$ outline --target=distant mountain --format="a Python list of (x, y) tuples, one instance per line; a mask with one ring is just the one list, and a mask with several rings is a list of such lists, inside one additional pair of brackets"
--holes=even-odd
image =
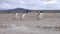
[[(17, 8), (15, 9), (4, 10), (0, 10), (0, 13), (9, 13), (7, 12), (11, 13), (15, 13), (24, 12), (27, 10), (30, 12), (40, 12), (41, 10), (31, 10), (22, 8)], [(60, 13), (60, 10), (42, 10), (42, 11), (42, 12), (46, 13), (44, 12), (49, 13)]]
[(15, 8), (17, 9), (13, 9), (5, 10), (0, 10), (0, 12), (23, 12), (29, 9), (19, 8)]
[[(30, 10), (28, 9), (20, 8), (17, 8), (13, 9), (7, 9), (10, 10)], [(2, 9), (2, 11), (3, 11), (3, 10)], [(4, 11), (5, 11), (5, 10), (4, 9)]]
[(29, 10), (27, 9), (21, 8), (18, 8), (14, 9), (9, 9), (12, 10)]

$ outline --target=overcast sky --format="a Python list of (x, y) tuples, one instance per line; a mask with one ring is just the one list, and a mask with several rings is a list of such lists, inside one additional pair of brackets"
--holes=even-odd
[(42, 10), (40, 9), (45, 10), (49, 9), (47, 10), (53, 10), (51, 9), (56, 10), (60, 9), (60, 0), (0, 0), (0, 10), (5, 10), (18, 8), (22, 8), (34, 10)]

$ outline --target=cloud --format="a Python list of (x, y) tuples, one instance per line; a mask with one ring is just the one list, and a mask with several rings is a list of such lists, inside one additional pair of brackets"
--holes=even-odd
[(56, 0), (51, 0), (49, 1), (44, 1), (41, 3), (46, 4), (51, 4), (56, 2)]
[(5, 1), (0, 1), (0, 9), (4, 9), (2, 10), (7, 9), (12, 9), (20, 7), (21, 6), (22, 8), (24, 4), (25, 6), (25, 2), (21, 0), (16, 1), (18, 0), (3, 0)]
[(47, 1), (49, 2), (42, 0), (44, 1), (40, 0), (0, 0), (0, 10), (3, 10), (1, 9), (5, 10), (17, 8), (22, 8), (29, 9), (33, 10), (32, 9), (34, 10), (45, 9), (60, 9), (60, 4), (59, 0)]

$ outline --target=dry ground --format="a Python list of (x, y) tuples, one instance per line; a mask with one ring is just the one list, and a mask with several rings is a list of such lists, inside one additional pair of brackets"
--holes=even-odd
[[(14, 19), (14, 17), (15, 13), (1, 13), (0, 15), (0, 26), (2, 23), (2, 25), (5, 24), (9, 24), (6, 26), (9, 27), (8, 25), (12, 25), (12, 28), (2, 29), (1, 26), (0, 27), (0, 34), (60, 34), (60, 31), (53, 31), (50, 29), (51, 30), (47, 29), (49, 30), (45, 29), (39, 28), (34, 28), (38, 26), (43, 27), (52, 27), (60, 26), (60, 13), (44, 13), (43, 18), (42, 20), (38, 20), (36, 19), (37, 17), (37, 13), (28, 13), (30, 14), (27, 13), (24, 19), (20, 20)], [(55, 28), (53, 28), (53, 29), (54, 29)]]

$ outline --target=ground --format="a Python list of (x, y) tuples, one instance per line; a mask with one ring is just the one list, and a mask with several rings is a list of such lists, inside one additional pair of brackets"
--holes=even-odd
[[(43, 18), (44, 19), (39, 20), (35, 19), (37, 18), (37, 13), (27, 13), (24, 19), (20, 20), (14, 19), (14, 17), (15, 13), (1, 13), (0, 16), (0, 34), (60, 34), (60, 30), (56, 30), (55, 28), (49, 28), (52, 27), (56, 27), (60, 26), (60, 13), (44, 13)], [(44, 27), (50, 27), (48, 28), (42, 28)], [(2, 24), (2, 29), (1, 27)], [(10, 25), (10, 29), (9, 27)], [(6, 25), (7, 25), (7, 26), (6, 27)], [(6, 28), (3, 28), (4, 27)]]

